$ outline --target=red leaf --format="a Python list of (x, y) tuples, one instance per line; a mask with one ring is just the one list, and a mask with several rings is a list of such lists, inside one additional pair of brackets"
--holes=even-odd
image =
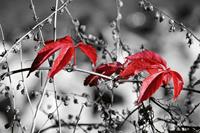
[(128, 78), (129, 76), (133, 76), (138, 73), (145, 70), (149, 72), (151, 74), (157, 73), (157, 72), (165, 70), (167, 68), (167, 64), (165, 60), (157, 54), (151, 51), (147, 50), (141, 52), (140, 52), (139, 52), (133, 55), (127, 57), (126, 56), (127, 60), (125, 64), (129, 63), (128, 64), (127, 67), (120, 73), (120, 77), (124, 78)]
[[(114, 63), (103, 64), (97, 67), (95, 71), (95, 72), (108, 76), (110, 76), (115, 73), (118, 74), (123, 70), (123, 66), (122, 64), (118, 62), (114, 62)], [(93, 86), (98, 84), (98, 80), (102, 78), (101, 77), (94, 75), (90, 75), (85, 79), (84, 84), (85, 86), (90, 85), (88, 86)]]
[(163, 77), (165, 73), (165, 71), (162, 71), (151, 75), (144, 79), (141, 87), (140, 90), (139, 99), (138, 97), (137, 103), (140, 103), (152, 96), (161, 85), (162, 85)]
[(142, 71), (146, 70), (151, 74), (158, 72), (163, 70), (161, 66), (156, 64), (153, 64), (153, 65), (148, 62), (144, 62), (139, 59), (135, 59), (134, 62), (129, 63), (127, 67), (120, 73), (120, 77), (124, 78), (128, 78), (129, 76), (133, 76), (137, 74)]
[(183, 85), (184, 83), (182, 78), (180, 74), (174, 71), (170, 71), (171, 74), (173, 79), (174, 87), (174, 99), (176, 99), (179, 95), (183, 87)]
[(146, 62), (146, 61), (151, 64), (158, 64), (162, 65), (166, 68), (167, 68), (167, 64), (165, 60), (158, 54), (152, 51), (148, 50), (144, 50), (144, 51), (136, 53), (136, 54), (126, 57), (129, 61), (130, 60), (134, 61), (135, 59), (139, 59), (144, 62)]
[(78, 43), (77, 47), (79, 47), (83, 53), (86, 53), (84, 54), (88, 56), (88, 57), (95, 66), (96, 64), (97, 58), (96, 49), (91, 46), (92, 45), (87, 45), (81, 42), (79, 43)]
[(74, 52), (74, 47), (67, 47), (62, 49), (61, 49), (60, 53), (54, 62), (52, 68), (48, 74), (48, 77), (54, 77), (55, 74), (64, 68), (66, 64), (68, 64), (72, 57)]
[(163, 85), (167, 85), (171, 79), (172, 77), (169, 69), (167, 70), (166, 71), (166, 72), (164, 76), (163, 77)]
[(30, 74), (32, 72), (39, 68), (42, 63), (46, 61), (44, 60), (46, 60), (53, 54), (58, 50), (64, 48), (68, 47), (72, 47), (73, 46), (73, 42), (70, 36), (66, 36), (66, 37), (59, 39), (55, 42), (51, 40), (50, 41), (46, 41), (45, 44), (45, 45), (38, 53), (32, 64), (29, 72), (27, 76), (27, 78)]

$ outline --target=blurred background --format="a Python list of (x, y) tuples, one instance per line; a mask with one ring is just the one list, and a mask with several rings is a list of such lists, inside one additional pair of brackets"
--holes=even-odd
[[(195, 40), (189, 49), (186, 38), (185, 32), (169, 32), (170, 27), (167, 19), (161, 23), (155, 20), (154, 14), (145, 11), (138, 6), (138, 0), (123, 0), (124, 5), (121, 10), (122, 14), (121, 29), (121, 38), (124, 43), (129, 45), (133, 53), (139, 51), (142, 45), (146, 48), (154, 51), (158, 53), (167, 60), (168, 66), (177, 71), (183, 76), (186, 86), (188, 81), (188, 75), (190, 68), (200, 51), (200, 43)], [(111, 22), (116, 18), (116, 5), (114, 0), (75, 0), (69, 5), (69, 9), (73, 16), (79, 20), (81, 24), (86, 25), (86, 33), (103, 37), (109, 45), (113, 45)], [(3, 28), (5, 36), (6, 46), (9, 49), (15, 41), (31, 29), (36, 23), (33, 18), (33, 13), (30, 7), (30, 1), (26, 0), (20, 0), (16, 1), (10, 0), (0, 0), (0, 23)], [(200, 0), (194, 0), (190, 1), (186, 0), (166, 0), (152, 0), (151, 2), (179, 22), (183, 23), (188, 27), (200, 38)], [(67, 107), (63, 106), (60, 107), (61, 117), (64, 119), (68, 119), (70, 114), (77, 115), (81, 107), (81, 104), (74, 104), (74, 100), (77, 97), (72, 94), (77, 94), (88, 93), (95, 100), (95, 89), (93, 88), (83, 86), (84, 78), (88, 75), (75, 72), (71, 73), (61, 72), (56, 76), (56, 85), (60, 94), (69, 96), (72, 100), (70, 100)], [(131, 109), (135, 108), (134, 102), (137, 98), (136, 94), (134, 94), (132, 84), (124, 84), (115, 90), (115, 99), (113, 107), (120, 110), (125, 108)], [(27, 100), (26, 95), (22, 95), (20, 91), (15, 90), (16, 107), (19, 109), (21, 116), (22, 123), (29, 131), (32, 118), (31, 108)], [(41, 21), (51, 13), (55, 4), (55, 0), (33, 0), (39, 21)], [(58, 14), (58, 22), (57, 27), (58, 38), (65, 36), (67, 34), (73, 34), (73, 26), (69, 17), (66, 13)], [(54, 97), (55, 96), (51, 95), (45, 99), (37, 121), (37, 129), (40, 129), (42, 124), (48, 119), (47, 114), (55, 110)], [(31, 40), (22, 41), (23, 49), (23, 67), (30, 67), (32, 61), (36, 55), (36, 51), (33, 50), (37, 43)], [(6, 111), (6, 107), (10, 104), (10, 99), (3, 96), (0, 97), (0, 132), (7, 132), (10, 130), (3, 127), (12, 120), (10, 116)], [(95, 112), (95, 108), (87, 108), (83, 110), (83, 115), (81, 116), (80, 123), (89, 122), (98, 122), (99, 117)], [(32, 74), (29, 78), (25, 79), (25, 83), (30, 95), (32, 91), (41, 89), (40, 80)], [(10, 54), (9, 57), (9, 65), (11, 70), (20, 69), (20, 55)], [(46, 24), (42, 29), (45, 41), (53, 38), (53, 24)], [(81, 55), (83, 54), (78, 54), (78, 66), (84, 69), (91, 70), (88, 59)], [(12, 76), (12, 88), (16, 89), (17, 84), (18, 84), (21, 77), (20, 73)], [(195, 124), (199, 125), (199, 108), (197, 112), (193, 117)], [(178, 98), (177, 103), (181, 105), (186, 92), (182, 92), (180, 97)], [(34, 96), (31, 98), (34, 108), (38, 100)], [(155, 97), (163, 97), (162, 90), (155, 94)], [(85, 98), (79, 98), (79, 103), (84, 102)], [(50, 83), (47, 88), (52, 91), (52, 86)], [(55, 124), (50, 121), (44, 126)], [(4, 83), (9, 85), (9, 80), (5, 79)], [(0, 50), (2, 53), (3, 49), (1, 44)], [(199, 73), (197, 73), (196, 78), (200, 77)], [(123, 130), (128, 133), (128, 128)], [(126, 56), (122, 54), (122, 59)]]

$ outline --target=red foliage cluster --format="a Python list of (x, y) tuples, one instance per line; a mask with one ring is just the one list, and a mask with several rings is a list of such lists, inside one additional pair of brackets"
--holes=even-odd
[[(142, 85), (140, 89), (140, 94), (137, 103), (141, 103), (143, 101), (147, 99), (155, 93), (161, 85), (167, 85), (172, 78), (174, 86), (174, 100), (179, 95), (183, 87), (183, 80), (180, 74), (174, 71), (167, 67), (167, 63), (160, 55), (148, 50), (145, 50), (137, 53), (127, 57), (125, 63), (123, 64), (116, 62), (106, 64), (102, 64), (95, 69), (94, 72), (98, 73), (103, 75), (110, 76), (114, 73), (118, 75), (117, 80), (122, 79), (126, 79), (139, 73), (139, 72), (146, 71), (149, 73), (149, 76), (144, 79)], [(32, 72), (39, 68), (39, 66), (53, 54), (60, 49), (60, 53), (53, 63), (52, 69), (48, 72), (48, 77), (52, 77), (66, 66), (71, 60), (74, 55), (75, 59), (75, 48), (80, 48), (83, 53), (89, 58), (94, 65), (96, 65), (97, 56), (96, 51), (93, 47), (82, 42), (78, 43), (75, 47), (71, 36), (66, 36), (66, 37), (59, 39), (56, 41), (49, 41), (45, 42), (45, 46), (38, 53), (35, 59), (32, 64), (31, 68), (28, 75)], [(94, 86), (98, 85), (98, 80), (102, 78), (102, 77), (95, 75), (90, 75), (84, 80), (84, 85)]]
[(97, 56), (95, 48), (92, 47), (92, 46), (82, 43), (84, 42), (79, 42), (75, 47), (72, 39), (70, 36), (66, 36), (66, 37), (58, 39), (58, 40), (54, 42), (53, 40), (45, 42), (45, 45), (38, 53), (32, 64), (31, 68), (28, 74), (29, 77), (30, 73), (34, 71), (39, 68), (41, 64), (57, 51), (60, 50), (60, 52), (58, 56), (55, 60), (53, 64), (52, 68), (48, 74), (48, 77), (54, 77), (54, 75), (65, 67), (71, 60), (74, 55), (74, 59), (75, 57), (75, 48), (80, 48), (83, 53), (89, 58), (94, 65), (96, 65)]

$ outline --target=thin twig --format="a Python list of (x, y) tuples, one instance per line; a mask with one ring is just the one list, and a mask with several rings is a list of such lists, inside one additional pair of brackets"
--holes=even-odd
[[(68, 67), (65, 67), (64, 70), (68, 71), (68, 70), (80, 72), (84, 73), (89, 74), (95, 75), (106, 79), (109, 80), (113, 80), (111, 77), (98, 73), (82, 69), (75, 67), (77, 68), (73, 67), (75, 68)], [(3, 79), (7, 76), (15, 74), (26, 71), (28, 71), (31, 69), (29, 68), (22, 68), (24, 69), (19, 69), (8, 72), (3, 72), (5, 73), (0, 74), (0, 79)], [(38, 68), (38, 70), (49, 70), (52, 68), (50, 67), (42, 67)]]
[[(12, 105), (13, 103), (13, 108), (15, 111), (16, 106), (15, 108), (16, 104), (15, 106), (15, 92), (14, 87), (12, 87), (12, 82), (11, 75), (8, 75), (10, 84), (11, 87), (9, 88), (12, 88), (12, 94), (11, 98), (13, 102)], [(0, 26), (1, 34), (2, 38), (2, 42), (4, 50), (6, 53), (4, 54), (7, 54), (7, 50), (5, 44), (5, 39), (3, 29), (1, 23)], [(6, 58), (6, 62), (5, 62), (7, 66), (7, 72), (10, 73), (10, 70), (7, 57)], [(11, 131), (12, 129), (12, 133), (14, 132), (14, 121), (13, 123)], [(16, 116), (14, 113), (13, 120), (14, 120)]]
[(76, 124), (75, 124), (73, 133), (75, 133), (76, 129), (77, 126), (80, 119), (80, 117), (84, 107), (84, 103), (81, 107), (79, 114), (77, 117), (77, 119)]
[(59, 132), (61, 133), (62, 132), (61, 127), (60, 117), (59, 112), (57, 98), (57, 93), (56, 88), (55, 81), (53, 81), (53, 86), (55, 98), (56, 108), (58, 120), (59, 128)]
[(116, 24), (115, 31), (116, 29), (116, 39), (115, 37), (116, 41), (115, 44), (116, 42), (116, 59), (118, 62), (120, 47), (120, 21), (122, 18), (121, 9), (122, 5), (123, 5), (121, 0), (115, 0), (116, 2), (117, 11)]
[[(58, 0), (54, 0), (56, 1), (55, 6), (54, 22), (54, 26), (53, 30), (54, 36), (54, 42), (56, 42), (57, 38), (57, 16), (58, 4)], [(58, 120), (59, 128), (59, 133), (61, 133), (62, 132), (61, 127), (60, 118), (58, 106), (57, 99), (57, 95), (55, 82), (53, 79), (53, 86), (54, 90), (55, 98), (56, 107)], [(52, 55), (54, 61), (54, 58), (55, 54)]]
[(32, 133), (34, 133), (35, 129), (36, 120), (38, 112), (41, 106), (46, 92), (46, 88), (48, 88), (46, 86), (48, 82), (49, 79), (47, 78), (44, 84), (43, 89), (42, 96), (41, 96), (38, 104), (35, 112), (32, 125), (31, 132)]
[[(44, 123), (43, 125), (42, 123), (42, 125), (38, 132), (39, 133), (44, 129), (41, 129), (45, 126), (50, 119), (51, 118), (47, 118), (47, 119)], [(53, 115), (62, 104), (61, 102), (51, 114)], [(59, 124), (59, 126), (60, 126), (60, 125)]]
[[(16, 41), (11, 48), (7, 51), (5, 55), (1, 58), (0, 63), (4, 62), (3, 61), (13, 49), (14, 48), (18, 45), (19, 45), (20, 42), (28, 35), (38, 27), (40, 26), (51, 17), (57, 12), (55, 10), (53, 13), (52, 13), (47, 17), (37, 24), (29, 31)], [(65, 7), (69, 2), (70, 1), (67, 1), (65, 2), (58, 8), (57, 13), (59, 11)]]
[[(31, 107), (32, 114), (34, 114), (33, 108), (33, 104), (32, 106), (31, 100), (29, 96), (28, 90), (26, 86), (23, 72), (21, 72), (21, 74), (23, 86), (25, 90), (26, 95), (29, 103)], [(20, 53), (20, 63), (21, 61), (20, 66), (22, 70), (23, 68), (23, 54), (22, 56), (23, 53), (22, 48), (21, 46)]]
[(156, 5), (151, 2), (152, 1), (147, 0), (143, 0), (152, 5), (153, 5), (154, 8), (164, 15), (170, 19), (172, 19), (176, 25), (179, 25), (177, 26), (185, 28), (187, 32), (188, 32), (199, 42), (200, 42), (200, 38), (198, 37), (187, 27), (173, 18), (165, 12), (164, 11), (159, 9), (159, 7), (155, 6)]
[[(96, 126), (102, 127), (106, 127), (106, 125), (104, 125), (101, 123), (78, 123), (77, 126), (82, 127), (94, 126), (98, 125)], [(46, 132), (48, 130), (53, 128), (57, 128), (59, 126), (57, 125), (54, 125), (50, 126), (40, 131), (40, 133)], [(73, 123), (62, 123), (62, 125), (60, 126), (65, 127), (63, 126), (67, 127), (73, 126), (71, 127), (73, 127), (77, 124)]]
[(129, 113), (122, 123), (118, 126), (118, 129), (120, 129), (131, 115), (141, 107), (143, 105), (140, 105), (137, 107)]
[[(34, 16), (34, 19), (38, 25), (39, 22), (38, 21), (39, 19), (37, 15), (33, 1), (34, 0), (30, 0), (31, 6), (31, 8), (33, 12)], [(43, 45), (44, 45), (44, 39), (43, 34), (41, 28), (42, 27), (39, 27), (39, 31), (40, 35)]]

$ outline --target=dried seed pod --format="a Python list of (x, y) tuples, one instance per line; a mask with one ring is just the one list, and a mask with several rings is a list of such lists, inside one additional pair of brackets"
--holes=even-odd
[(11, 127), (11, 123), (8, 123), (4, 125), (5, 129), (7, 129)]
[(187, 32), (186, 35), (186, 39), (190, 39), (192, 35), (190, 32)]
[(53, 118), (53, 114), (51, 113), (48, 114), (48, 119), (52, 119)]
[(47, 23), (52, 24), (53, 19), (51, 17), (47, 19)]
[(188, 40), (189, 47), (193, 44), (193, 40), (194, 39), (190, 38)]
[(153, 5), (149, 5), (148, 7), (147, 5), (147, 11), (153, 12), (154, 8)]
[(160, 23), (164, 21), (165, 17), (163, 14), (161, 14), (159, 20)]
[(22, 80), (20, 80), (17, 85), (16, 88), (18, 90), (24, 89), (24, 85)]
[(4, 62), (2, 66), (3, 71), (4, 70), (8, 68), (8, 66), (7, 62)]
[(73, 22), (75, 26), (79, 27), (80, 23), (79, 20), (75, 19), (74, 18)]
[(73, 100), (74, 104), (78, 104), (78, 99), (74, 98), (74, 102)]
[(117, 20), (121, 20), (122, 18), (122, 14), (120, 13), (118, 13), (117, 18)]
[(123, 5), (123, 4), (122, 0), (119, 0), (119, 6), (122, 7)]
[(173, 19), (170, 19), (169, 22), (170, 25), (174, 25), (175, 23)]
[(140, 0), (142, 1), (138, 1), (140, 2), (138, 3), (140, 7), (144, 7), (145, 4), (143, 0)]
[(22, 89), (21, 92), (22, 95), (26, 94), (25, 93), (25, 89)]
[(50, 78), (49, 81), (49, 83), (53, 83), (54, 79), (52, 78)]
[(35, 75), (38, 79), (40, 76), (40, 71), (36, 71), (35, 74)]
[(156, 10), (155, 16), (154, 16), (156, 20), (159, 20), (160, 16), (160, 13), (157, 11)]
[(169, 32), (175, 32), (176, 29), (174, 25), (170, 26)]

